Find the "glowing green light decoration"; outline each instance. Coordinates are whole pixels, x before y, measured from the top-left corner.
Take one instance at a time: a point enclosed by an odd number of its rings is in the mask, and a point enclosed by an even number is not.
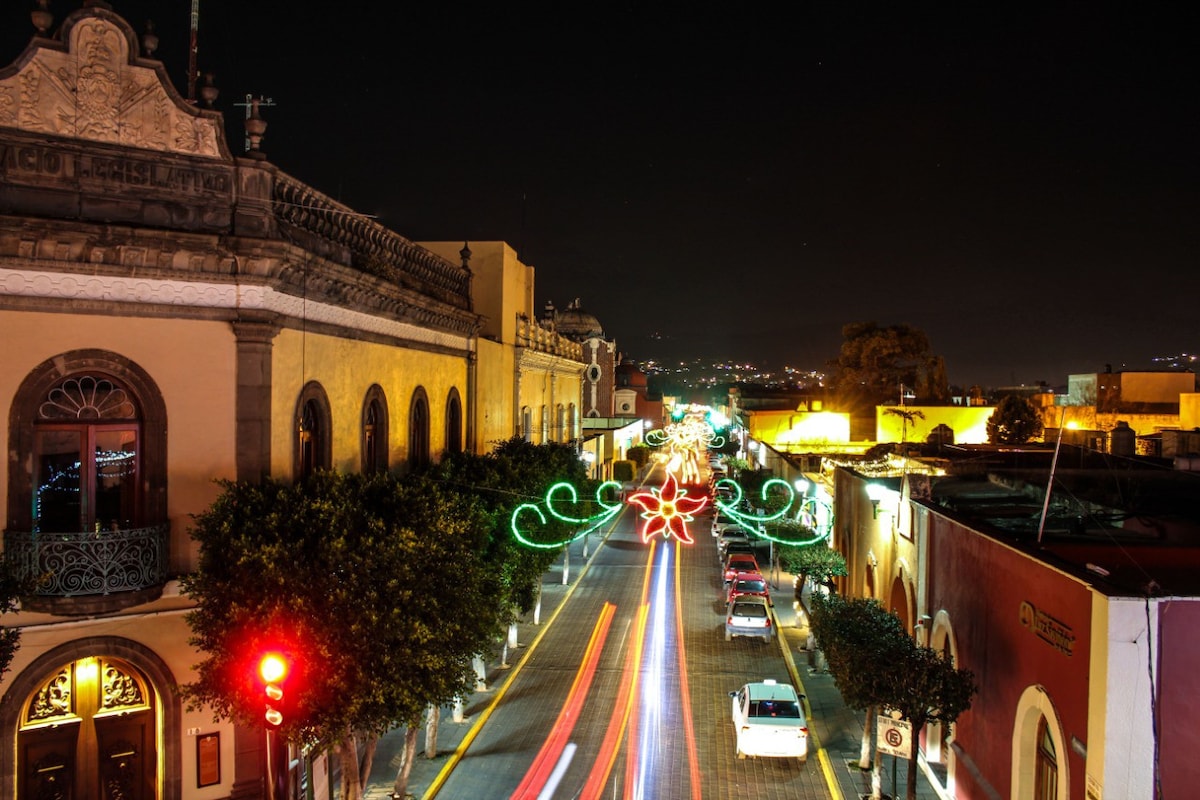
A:
[[[563,481],[550,487],[543,500],[545,511],[538,504],[526,503],[515,508],[511,516],[510,527],[515,539],[527,546],[542,549],[554,549],[562,547],[596,530],[614,518],[623,508],[623,502],[610,503],[603,498],[607,488],[613,488],[619,495],[621,484],[614,481],[605,481],[596,490],[596,502],[602,510],[598,515],[580,516],[569,511],[579,507],[578,494],[574,486]],[[566,539],[552,542],[536,541],[520,529],[522,520],[528,520],[532,516],[543,526],[547,524],[549,517],[564,523],[581,527]]]
[[[833,512],[829,504],[815,498],[804,499],[792,517],[788,517],[796,500],[795,492],[790,484],[781,479],[773,478],[764,482],[760,493],[765,503],[773,485],[782,487],[787,496],[787,501],[780,510],[770,515],[750,515],[740,510],[743,502],[743,490],[739,484],[729,479],[723,479],[717,482],[718,486],[724,485],[731,489],[732,497],[730,501],[717,500],[716,504],[719,510],[761,538],[781,544],[801,546],[811,544],[830,537],[833,527]],[[786,519],[795,519],[814,536],[801,540],[777,537],[767,533],[765,523]]]
[[[646,521],[642,530],[643,541],[647,542],[660,532],[667,539],[673,536],[683,543],[692,544],[694,541],[688,529],[687,523],[693,520],[693,514],[697,513],[707,505],[708,497],[691,498],[687,496],[687,490],[680,490],[673,473],[668,472],[666,481],[661,488],[653,488],[648,492],[639,492],[630,496],[629,502],[640,506],[643,510],[640,516]]]

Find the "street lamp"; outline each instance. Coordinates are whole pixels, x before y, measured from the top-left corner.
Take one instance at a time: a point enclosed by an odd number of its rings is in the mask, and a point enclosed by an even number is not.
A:
[[[873,519],[877,519],[880,502],[887,496],[888,492],[887,488],[878,483],[867,483],[866,488],[867,494],[873,505]]]

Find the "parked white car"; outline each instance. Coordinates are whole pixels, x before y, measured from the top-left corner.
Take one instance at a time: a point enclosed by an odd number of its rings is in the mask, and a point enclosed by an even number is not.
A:
[[[739,691],[729,693],[732,700],[732,719],[735,730],[737,753],[738,758],[752,757],[797,757],[803,764],[807,758],[808,726],[799,696],[790,684],[781,684],[774,680],[768,679],[761,682],[745,684]]]

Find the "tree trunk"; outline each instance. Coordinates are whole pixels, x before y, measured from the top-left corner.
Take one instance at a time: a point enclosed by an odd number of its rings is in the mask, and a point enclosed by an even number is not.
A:
[[[357,749],[357,738],[352,731],[347,730],[346,734],[342,742],[336,746],[341,763],[342,777],[341,797],[345,800],[361,800],[362,795],[361,784],[362,786]]]
[[[432,759],[436,757],[437,753],[437,743],[438,727],[440,719],[440,707],[432,705],[427,709],[426,726],[426,732],[425,755],[427,759]]]
[[[882,784],[882,753],[876,749],[871,778],[872,796],[873,800],[879,800],[882,796],[881,786]],[[895,800],[894,793],[893,788],[893,800]]]
[[[365,794],[367,785],[369,785],[374,756],[376,751],[378,740],[378,734],[372,733],[367,735],[363,757],[362,766],[360,770],[360,793]]]
[[[407,793],[407,785],[416,751],[418,731],[417,727],[411,725],[405,728],[404,744],[401,755],[401,762],[393,788],[393,796],[399,798],[405,797]]]
[[[918,724],[915,720],[912,724],[912,730],[911,751],[907,767],[907,777],[906,800],[916,800],[916,790],[918,761],[917,761],[919,749],[918,744],[920,735],[925,723]]]
[[[871,764],[871,742],[874,735],[876,710],[875,706],[868,706],[865,712],[865,719],[862,739],[860,745],[859,769],[864,770],[870,769]]]

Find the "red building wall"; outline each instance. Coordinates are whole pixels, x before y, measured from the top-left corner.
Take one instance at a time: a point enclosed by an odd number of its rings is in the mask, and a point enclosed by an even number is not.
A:
[[[1200,602],[1193,600],[1163,601],[1159,609],[1159,633],[1157,645],[1160,670],[1159,690],[1157,699],[1159,755],[1159,763],[1163,798],[1195,796],[1200,789],[1200,724],[1200,637]]]
[[[948,613],[957,646],[958,666],[973,670],[980,689],[969,712],[960,717],[955,730],[956,742],[995,791],[1005,798],[1011,796],[1012,748],[1016,713],[1022,693],[1030,686],[1043,685],[1060,718],[1067,743],[1058,763],[1069,763],[1070,797],[1084,797],[1085,761],[1068,746],[1073,735],[1086,744],[1090,634],[1091,592],[1085,585],[1013,549],[938,514],[930,513],[928,548],[928,613],[935,616],[942,609]],[[1049,615],[1073,637],[1069,645],[1070,654],[1039,636],[1025,623],[1031,610]],[[956,769],[957,797],[963,800],[988,796],[967,768]]]

